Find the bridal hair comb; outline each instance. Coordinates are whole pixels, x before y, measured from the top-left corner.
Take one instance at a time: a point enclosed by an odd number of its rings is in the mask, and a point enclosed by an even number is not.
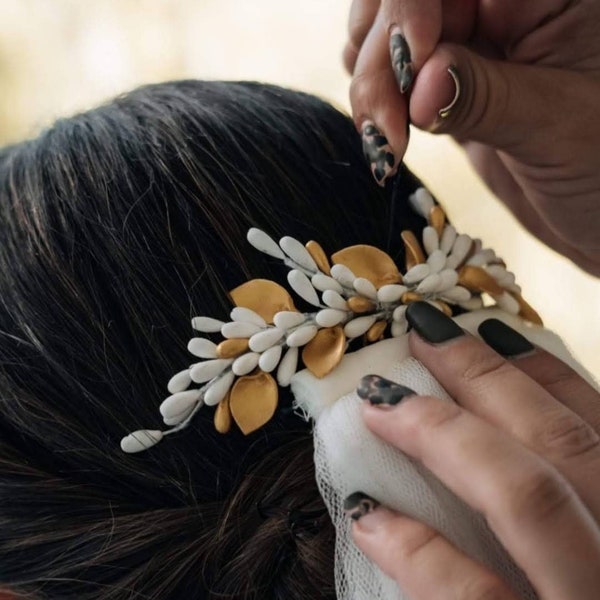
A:
[[[167,436],[186,428],[203,405],[215,406],[214,423],[218,432],[227,433],[235,422],[245,435],[257,430],[272,418],[278,403],[278,386],[287,387],[297,369],[300,352],[304,366],[320,379],[330,373],[341,361],[351,340],[362,337],[365,344],[375,343],[387,336],[398,337],[407,332],[406,309],[411,302],[425,300],[451,317],[457,308],[470,311],[482,308],[486,302],[541,326],[541,317],[525,302],[513,275],[491,249],[482,248],[481,241],[457,232],[447,221],[444,211],[424,188],[419,188],[409,199],[412,209],[428,220],[420,242],[411,230],[401,232],[406,258],[404,274],[386,252],[372,246],[358,245],[339,250],[329,258],[315,240],[304,245],[292,237],[283,237],[278,244],[263,231],[252,227],[246,237],[255,249],[282,261],[290,270],[287,277],[289,285],[297,295],[317,310],[307,313],[298,311],[289,292],[277,283],[263,279],[250,280],[229,292],[234,306],[228,323],[204,315],[192,319],[192,327],[201,334],[220,333],[224,339],[218,344],[203,336],[191,338],[188,351],[201,360],[173,376],[167,385],[170,395],[161,403],[159,411],[168,430],[138,430],[121,439],[121,449],[128,453],[140,452],[153,446]]]

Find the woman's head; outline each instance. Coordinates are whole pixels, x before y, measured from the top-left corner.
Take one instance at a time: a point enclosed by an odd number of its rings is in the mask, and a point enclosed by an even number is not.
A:
[[[145,87],[88,113],[60,121],[36,139],[0,151],[0,581],[17,593],[40,598],[333,598],[333,531],[325,515],[308,533],[291,530],[288,512],[301,507],[309,512],[323,507],[314,481],[310,427],[291,413],[289,395],[280,394],[280,409],[267,426],[247,437],[236,431],[223,436],[213,430],[211,409],[200,411],[191,428],[143,455],[127,456],[119,450],[120,437],[142,424],[159,426],[156,408],[170,376],[190,361],[185,349],[191,316],[202,313],[225,319],[231,308],[226,292],[256,273],[282,283],[287,270],[249,247],[244,234],[253,225],[275,236],[292,235],[301,240],[318,239],[328,252],[359,242],[376,245],[401,262],[403,249],[398,230],[423,226],[402,201],[417,183],[405,172],[393,190],[377,188],[363,159],[359,139],[350,120],[327,104],[311,96],[259,84],[189,81]]]

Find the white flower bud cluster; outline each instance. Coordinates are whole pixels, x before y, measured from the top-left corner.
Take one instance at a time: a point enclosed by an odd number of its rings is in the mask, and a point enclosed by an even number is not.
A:
[[[300,347],[309,343],[321,329],[342,326],[347,341],[365,335],[378,321],[386,321],[394,338],[407,332],[406,305],[401,300],[409,291],[442,310],[442,303],[455,304],[471,311],[482,307],[482,299],[459,284],[458,269],[465,265],[481,267],[507,292],[494,298],[499,307],[513,314],[519,313],[519,304],[508,292],[520,293],[513,274],[507,271],[492,249],[482,249],[481,241],[464,234],[458,235],[453,225],[445,224],[441,237],[433,226],[426,226],[422,234],[422,246],[426,255],[426,261],[411,268],[403,275],[401,284],[384,285],[378,289],[369,279],[356,276],[346,265],[334,264],[329,274],[322,272],[306,247],[293,237],[283,237],[278,244],[263,231],[252,227],[247,234],[248,242],[261,252],[283,261],[290,269],[287,279],[290,286],[299,297],[318,310],[310,313],[283,311],[276,313],[271,325],[249,308],[237,307],[231,311],[229,323],[209,317],[194,317],[191,327],[202,333],[219,333],[226,339],[248,338],[248,351],[235,358],[219,358],[216,343],[202,337],[194,337],[188,344],[189,352],[202,360],[173,376],[167,386],[171,395],[162,402],[160,409],[164,424],[173,428],[167,431],[139,430],[125,437],[120,444],[123,451],[130,453],[142,451],[156,444],[165,436],[184,429],[203,405],[214,406],[225,398],[237,377],[249,374],[257,367],[266,373],[276,372],[277,383],[282,387],[288,386],[297,368]],[[427,219],[435,204],[433,198],[423,187],[408,199],[416,212]],[[348,300],[356,298],[368,303],[371,308],[358,313],[352,310]],[[202,387],[189,389],[193,383]]]

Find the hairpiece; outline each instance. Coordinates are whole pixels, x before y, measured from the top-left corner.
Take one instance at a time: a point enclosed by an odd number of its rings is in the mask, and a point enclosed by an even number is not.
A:
[[[298,311],[289,292],[277,283],[263,279],[250,280],[229,292],[234,304],[229,323],[203,316],[192,318],[192,327],[202,333],[220,333],[224,339],[218,344],[204,337],[193,337],[188,344],[189,352],[202,360],[173,376],[167,385],[170,395],[160,404],[160,412],[169,430],[137,430],[121,440],[121,449],[129,454],[152,447],[166,436],[186,428],[203,405],[215,406],[214,423],[219,433],[229,432],[233,420],[245,435],[257,430],[272,418],[278,403],[278,386],[287,387],[296,371],[300,354],[305,367],[320,379],[330,373],[341,361],[350,341],[362,337],[366,344],[377,342],[386,336],[399,337],[407,332],[406,309],[411,302],[425,300],[451,317],[455,306],[468,311],[482,309],[485,298],[507,312],[541,325],[541,317],[525,302],[513,275],[491,249],[483,248],[481,241],[457,232],[447,221],[444,211],[424,188],[419,188],[409,199],[412,209],[429,221],[422,233],[422,243],[409,229],[401,233],[405,248],[406,263],[403,275],[390,256],[374,246],[357,245],[335,252],[329,261],[322,247],[314,240],[304,245],[292,237],[283,237],[278,244],[264,232],[255,228],[249,230],[247,239],[257,250],[282,261],[290,270],[286,279],[293,291],[317,310],[306,313]]]

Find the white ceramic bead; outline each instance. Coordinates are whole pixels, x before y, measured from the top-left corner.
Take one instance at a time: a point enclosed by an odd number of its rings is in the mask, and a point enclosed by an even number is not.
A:
[[[408,325],[407,321],[399,322],[394,321],[391,326],[391,331],[392,337],[399,337],[405,334],[407,330]]]
[[[297,326],[301,324],[306,320],[306,316],[302,313],[289,311],[280,311],[274,315],[274,323],[276,327],[283,330],[287,330],[293,327]]]
[[[262,371],[269,373],[273,371],[277,366],[281,357],[282,351],[282,345],[277,345],[270,348],[261,354],[259,361],[259,366]]]
[[[357,293],[363,296],[372,300],[377,300],[377,291],[375,287],[372,282],[365,278],[356,278],[353,283],[353,286]]]
[[[186,369],[179,372],[172,377],[171,378],[168,383],[167,386],[168,391],[172,394],[186,390],[192,382],[190,374],[189,369]]]
[[[224,323],[221,321],[213,318],[207,317],[194,317],[192,320],[192,328],[198,331],[205,332],[216,332],[220,331]]]
[[[387,303],[393,303],[399,301],[403,294],[409,290],[406,286],[395,284],[391,284],[382,286],[377,292],[377,298],[380,302]]]
[[[407,308],[407,305],[401,305],[396,308],[393,313],[393,320],[397,322],[403,322],[406,320],[405,316]]]
[[[427,260],[427,264],[429,265],[431,273],[438,273],[444,269],[446,262],[447,258],[445,253],[439,249],[435,249],[430,255]]]
[[[431,194],[424,188],[422,187],[417,189],[415,193],[409,196],[409,201],[414,211],[421,215],[422,217],[427,218],[431,210],[435,204]]]
[[[432,226],[428,226],[423,229],[422,237],[423,241],[423,245],[427,255],[431,255],[435,250],[439,249],[439,238],[436,230]]]
[[[279,259],[284,259],[285,256],[274,240],[261,230],[256,228],[251,228],[247,234],[247,239],[252,246],[262,252]]]
[[[501,296],[495,296],[494,298],[498,306],[507,312],[511,314],[516,315],[520,312],[520,308],[519,304],[516,299],[511,296],[508,292],[504,292]]]
[[[456,229],[451,225],[446,225],[442,234],[440,244],[440,248],[447,256],[452,249],[457,236]]]
[[[333,278],[328,276],[321,273],[318,273],[312,276],[311,281],[313,287],[322,292],[329,290],[335,291],[341,294],[343,290],[342,286]]]
[[[156,430],[137,430],[122,439],[120,445],[123,452],[128,453],[136,453],[147,449],[155,445],[161,441],[163,437],[163,432]]]
[[[286,342],[289,347],[303,346],[313,339],[317,333],[318,329],[315,325],[306,325],[301,327],[289,335],[287,337]]]
[[[208,339],[196,337],[191,339],[188,343],[187,348],[190,353],[200,358],[217,358],[217,345]]]
[[[330,309],[324,309],[318,312],[315,318],[316,323],[322,327],[334,327],[340,323],[348,316],[348,312],[329,308]]]
[[[348,310],[348,305],[345,299],[338,293],[332,290],[328,290],[323,293],[322,297],[324,304],[332,308],[340,310]]]
[[[296,263],[309,271],[313,272],[319,270],[314,260],[304,245],[297,240],[289,236],[285,236],[280,240],[279,244],[283,251]]]
[[[439,273],[440,277],[440,285],[437,291],[441,292],[456,286],[459,277],[457,272],[452,269],[444,269]]]
[[[179,392],[174,394],[165,399],[160,405],[159,410],[163,418],[172,418],[187,412],[196,404],[200,396],[199,390],[195,389]]]
[[[467,289],[461,286],[455,286],[445,291],[441,294],[442,298],[451,302],[461,304],[469,301],[471,297],[471,292]]]
[[[259,327],[267,327],[267,322],[254,311],[245,307],[235,307],[230,314],[230,318],[234,321],[248,322],[258,326]]]
[[[261,328],[254,324],[246,322],[233,321],[225,324],[221,328],[221,333],[224,337],[229,339],[236,338],[248,338],[261,330]]]
[[[277,375],[277,382],[282,387],[288,386],[292,377],[296,372],[298,357],[298,347],[290,347],[279,364]]]
[[[249,346],[252,351],[260,353],[268,349],[281,340],[285,332],[281,329],[277,327],[273,327],[254,334],[249,341]]]
[[[363,316],[352,320],[345,325],[344,330],[346,337],[350,339],[355,338],[367,332],[372,325],[376,322],[377,318],[376,316]]]
[[[410,268],[407,272],[403,277],[404,283],[411,285],[417,283],[421,281],[430,274],[430,266],[426,263],[414,265],[411,269]]]
[[[303,273],[296,269],[288,272],[287,278],[290,285],[295,292],[302,298],[309,303],[316,306],[320,305],[318,296],[308,277]]]
[[[232,370],[234,374],[238,376],[242,376],[247,374],[254,370],[257,366],[260,358],[260,354],[256,352],[249,352],[235,359],[234,363],[232,365]]]
[[[208,388],[204,396],[204,403],[208,406],[213,406],[219,403],[227,394],[235,378],[236,377],[232,370],[221,377]]]
[[[441,279],[439,274],[431,274],[421,281],[417,287],[415,292],[422,294],[426,294],[434,292],[440,284]]]
[[[338,281],[341,285],[352,288],[354,280],[356,277],[350,269],[344,265],[340,264],[336,264],[331,267],[330,273],[332,277]]]
[[[205,383],[217,376],[233,362],[233,359],[216,359],[198,363],[190,369],[190,375],[193,381],[197,383]]]

